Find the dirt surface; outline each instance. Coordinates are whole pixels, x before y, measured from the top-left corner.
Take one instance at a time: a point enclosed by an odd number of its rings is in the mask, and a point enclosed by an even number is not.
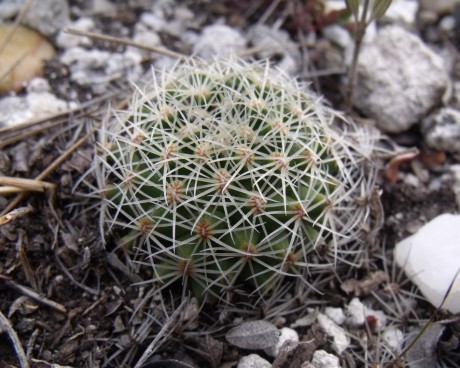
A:
[[[122,105],[131,88],[125,79],[115,80],[107,92],[98,97],[91,89],[79,86],[71,79],[67,67],[57,58],[47,63],[45,74],[53,93],[61,99],[92,103],[78,111],[42,121],[37,126],[45,126],[42,131],[26,136],[36,126],[0,130],[0,173],[4,176],[36,179],[74,145],[79,145],[42,180],[52,184],[43,192],[26,192],[13,207],[9,207],[16,197],[12,194],[0,196],[0,209],[33,208],[0,228],[0,310],[16,332],[32,367],[134,367],[146,350],[155,351],[143,367],[236,367],[239,358],[252,352],[236,348],[226,341],[225,334],[230,328],[245,320],[266,319],[281,328],[329,307],[343,308],[355,297],[386,314],[389,324],[401,329],[407,338],[427,322],[434,310],[393,265],[392,252],[395,242],[415,232],[425,223],[442,213],[457,213],[458,209],[452,189],[453,179],[448,174],[450,165],[458,162],[458,158],[428,151],[416,131],[393,137],[403,148],[417,147],[422,154],[399,167],[397,180],[391,182],[385,178],[383,168],[379,187],[384,213],[383,226],[369,247],[369,263],[353,269],[339,267],[325,280],[309,280],[324,292],[299,293],[297,285],[286,285],[285,292],[254,307],[257,300],[237,291],[230,304],[222,303],[217,306],[199,305],[195,299],[182,300],[174,291],[167,292],[151,306],[141,305],[149,286],[135,284],[145,275],[136,275],[124,265],[122,252],[115,251],[114,233],[100,234],[97,204],[81,197],[79,193],[88,190],[86,185],[77,185],[88,169],[95,153],[96,139],[94,132],[107,110],[108,103]],[[347,327],[352,344],[340,357],[341,367],[377,367],[380,362],[387,367],[405,366],[397,353],[377,348],[382,342],[371,317],[363,326]],[[178,1],[202,18],[203,26],[222,16],[227,23],[243,30],[261,16],[272,1]],[[302,2],[283,0],[266,22],[270,24],[283,18],[282,26],[297,42],[301,33],[318,32],[318,43],[309,45],[312,58],[308,69],[315,69],[328,51],[321,41],[321,26],[335,20],[291,11]],[[313,319],[295,327],[303,343],[295,347],[290,356],[270,358],[275,367],[303,368],[318,348],[335,354],[331,340]],[[120,28],[132,33],[143,7],[134,2],[113,1],[116,12],[110,16],[92,15],[97,28],[105,34],[127,37]],[[437,351],[449,357],[440,367],[460,367],[459,318],[447,313],[440,313],[434,318],[445,326],[442,336],[434,341]],[[339,109],[343,103],[338,75],[317,79],[314,84]],[[0,335],[0,367],[17,367],[22,366],[5,327]],[[163,44],[176,51],[188,52],[179,48],[180,43],[170,35],[160,34]],[[96,40],[93,47],[105,50],[122,50],[125,46]],[[88,7],[87,1],[68,1],[76,19],[79,10]],[[458,39],[445,39],[446,47],[456,47]],[[141,65],[148,71],[150,59]],[[62,119],[52,128],[45,125]],[[87,177],[85,182],[94,184],[94,179]],[[413,177],[418,178],[415,186],[410,184]]]

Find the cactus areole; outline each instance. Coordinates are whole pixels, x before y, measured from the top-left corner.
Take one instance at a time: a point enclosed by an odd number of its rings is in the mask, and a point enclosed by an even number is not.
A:
[[[154,75],[152,81],[137,91],[127,111],[115,112],[101,131],[103,139],[95,165],[103,201],[101,217],[104,227],[118,228],[121,235],[117,242],[139,267],[146,267],[157,286],[183,285],[199,298],[206,296],[218,297],[231,287],[243,287],[262,294],[268,292],[286,276],[306,279],[306,275],[360,251],[359,245],[363,226],[369,218],[368,204],[362,198],[368,195],[374,179],[368,175],[372,140],[361,130],[324,105],[308,88],[270,68],[268,64],[217,60],[209,63],[188,61],[179,63],[172,70]],[[319,247],[328,249],[326,254],[318,254]]]

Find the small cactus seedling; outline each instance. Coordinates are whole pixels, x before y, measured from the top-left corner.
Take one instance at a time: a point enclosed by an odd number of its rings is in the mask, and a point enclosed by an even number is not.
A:
[[[375,170],[369,170],[373,139],[363,130],[356,127],[325,106],[307,88],[269,68],[268,64],[216,60],[210,63],[188,61],[179,63],[172,71],[156,75],[143,91],[137,91],[128,111],[117,113],[103,133],[102,150],[96,160],[97,175],[103,200],[102,224],[123,229],[118,243],[139,267],[149,270],[152,280],[166,287],[177,282],[187,285],[197,297],[219,297],[227,289],[236,285],[245,285],[262,294],[270,290],[286,276],[304,278],[307,273],[334,263],[338,259],[349,259],[359,253],[360,235],[369,216],[369,202],[362,199],[370,194],[375,178]],[[327,255],[320,256],[319,246],[328,250]]]

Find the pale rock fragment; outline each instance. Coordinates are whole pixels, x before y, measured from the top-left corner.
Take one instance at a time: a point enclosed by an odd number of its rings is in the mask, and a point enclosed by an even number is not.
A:
[[[313,358],[311,362],[314,368],[340,368],[339,359],[339,358],[332,354],[330,354],[323,350],[316,350],[313,355]]]
[[[437,217],[426,224],[415,234],[403,240],[396,245],[394,252],[395,262],[404,270],[406,274],[418,287],[427,300],[436,307],[440,306],[449,287],[453,281],[451,292],[442,307],[453,313],[460,313],[460,277],[455,277],[460,267],[460,215],[444,214]]]
[[[342,308],[326,307],[325,310],[325,314],[330,318],[336,323],[339,325],[343,324],[346,318],[346,317]]]
[[[246,39],[236,30],[229,26],[220,24],[215,24],[204,27],[201,35],[194,46],[193,50],[194,54],[207,60],[217,57],[228,57],[232,55],[236,55],[238,52],[243,51],[246,45]]]
[[[266,360],[258,355],[256,354],[250,354],[250,355],[242,357],[238,363],[237,368],[270,368],[272,367],[271,363]]]
[[[333,338],[332,346],[335,351],[340,355],[347,349],[350,344],[350,338],[347,333],[343,328],[339,326],[331,319],[324,314],[319,313],[317,319],[318,322],[327,335]]]
[[[449,77],[442,58],[427,47],[419,37],[396,25],[383,27],[373,40],[364,42],[358,63],[356,83],[354,93],[354,104],[368,116],[374,119],[381,130],[394,133],[404,132],[426,115],[432,108],[441,103],[442,97],[448,87]]]
[[[273,357],[277,357],[283,344],[288,341],[296,343],[299,342],[299,336],[297,332],[293,329],[291,328],[285,327],[280,329],[280,333],[278,342],[273,346],[269,348],[265,349],[266,354]]]

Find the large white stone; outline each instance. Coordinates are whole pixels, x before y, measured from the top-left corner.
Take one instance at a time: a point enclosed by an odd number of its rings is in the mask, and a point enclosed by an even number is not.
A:
[[[419,229],[417,233],[405,239],[397,244],[394,251],[395,260],[399,266],[403,268],[406,274],[418,287],[427,300],[435,306],[439,307],[449,286],[454,278],[460,266],[460,215],[444,214],[437,217]],[[452,290],[443,307],[453,313],[460,313],[460,276],[454,283]]]
[[[420,38],[401,27],[393,25],[384,27],[373,40],[367,40],[364,44],[358,60],[357,77],[353,103],[367,115],[375,120],[378,127],[383,131],[395,133],[402,132],[408,129],[422,118],[434,107],[440,104],[443,95],[447,88],[449,80],[442,58],[427,47]]]

